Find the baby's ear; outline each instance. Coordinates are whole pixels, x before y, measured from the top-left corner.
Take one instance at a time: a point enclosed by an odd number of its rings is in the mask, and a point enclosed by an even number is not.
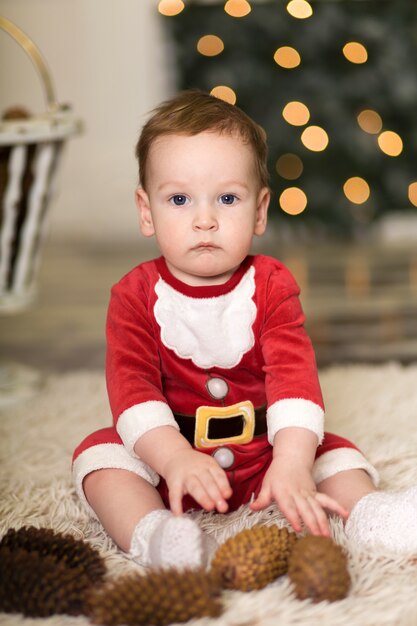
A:
[[[139,215],[140,230],[144,236],[149,237],[153,236],[155,232],[150,207],[150,203],[148,195],[143,188],[139,187],[136,191],[135,196],[135,202],[138,209]]]
[[[254,232],[255,235],[262,235],[265,231],[267,223],[267,217],[268,209],[270,201],[270,192],[269,188],[265,187],[260,190],[257,200],[256,218]]]

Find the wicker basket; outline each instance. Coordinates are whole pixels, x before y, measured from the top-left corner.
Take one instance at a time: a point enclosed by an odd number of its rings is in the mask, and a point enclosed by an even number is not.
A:
[[[63,146],[68,138],[82,131],[81,121],[66,107],[60,106],[56,101],[49,71],[37,47],[17,26],[5,18],[0,17],[0,28],[17,41],[29,56],[40,74],[47,102],[47,111],[42,115],[17,119],[4,119],[0,121],[0,313],[13,313],[28,307],[35,295],[38,266],[46,231],[48,209],[54,193]]]

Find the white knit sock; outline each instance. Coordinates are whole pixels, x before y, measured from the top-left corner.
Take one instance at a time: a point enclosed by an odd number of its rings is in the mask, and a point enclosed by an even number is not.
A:
[[[361,498],[354,507],[346,523],[345,530],[348,537],[359,544],[382,547],[391,551],[399,553],[411,552],[417,554],[417,485],[408,489],[397,492],[374,492]]]
[[[205,567],[209,562],[217,546],[215,540],[204,532],[195,521],[186,516],[177,517],[167,510],[154,510],[139,521],[133,533],[129,553],[140,564],[149,567],[162,567],[191,568]]]

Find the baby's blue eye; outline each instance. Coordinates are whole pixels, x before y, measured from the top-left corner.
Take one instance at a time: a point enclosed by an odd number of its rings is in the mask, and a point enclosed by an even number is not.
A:
[[[187,197],[184,195],[180,194],[176,194],[170,198],[170,202],[175,205],[178,206],[184,206],[187,201]]]
[[[233,194],[224,194],[220,196],[220,202],[223,204],[227,205],[231,205],[235,202],[236,198],[237,197]]]

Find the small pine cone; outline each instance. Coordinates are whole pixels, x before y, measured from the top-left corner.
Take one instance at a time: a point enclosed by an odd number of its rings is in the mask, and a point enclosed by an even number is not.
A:
[[[212,572],[219,577],[221,586],[228,589],[236,589],[242,591],[249,591],[260,589],[287,572],[289,556],[297,540],[297,536],[286,528],[279,529],[276,525],[268,526],[257,525],[249,529],[244,530],[227,540],[217,551],[212,562]]]
[[[172,569],[154,570],[144,576],[137,573],[129,574],[108,583],[90,592],[87,604],[87,614],[93,623],[109,626],[115,626],[119,624],[143,626],[164,626],[174,622],[181,623],[194,618],[219,616],[222,609],[219,598],[220,590],[215,579],[202,569],[194,570],[180,570]]]
[[[35,617],[46,617],[56,614],[78,615],[84,612],[84,606],[86,594],[91,585],[91,581],[79,567],[69,568],[59,562],[52,556],[42,556],[35,552],[30,553],[19,547],[10,548],[6,546],[0,546],[0,611],[7,613],[22,613],[26,616]]]
[[[298,599],[310,598],[313,602],[319,602],[324,600],[335,601],[346,597],[351,585],[351,581],[347,566],[347,558],[342,548],[329,538],[320,536],[305,536],[297,542],[290,558],[288,573],[289,579],[293,582]]]
[[[0,547],[7,547],[12,551],[19,547],[29,552],[36,552],[41,556],[50,556],[54,558],[67,568],[80,568],[93,583],[101,582],[106,572],[104,561],[99,552],[88,544],[69,535],[56,532],[52,529],[44,528],[39,529],[29,526],[18,530],[9,529],[0,542]]]

